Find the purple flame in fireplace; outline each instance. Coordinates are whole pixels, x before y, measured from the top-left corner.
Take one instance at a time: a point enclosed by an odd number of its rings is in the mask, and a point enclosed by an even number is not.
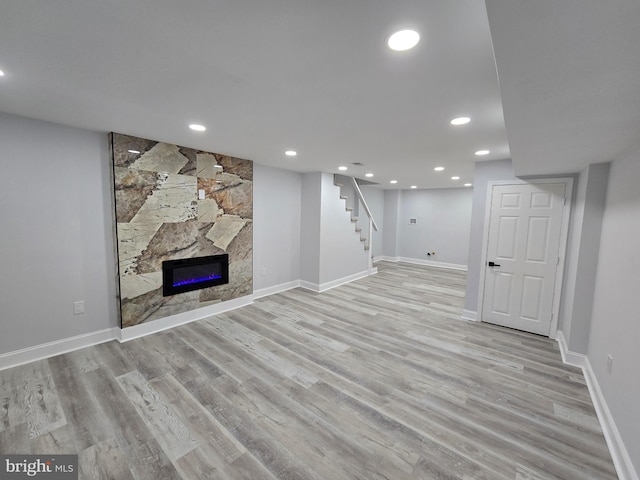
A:
[[[167,296],[229,283],[228,260],[228,254],[224,254],[175,260],[162,261],[163,281],[163,295]]]
[[[205,277],[200,277],[187,279],[175,282],[173,284],[174,287],[185,285],[193,284],[201,282],[203,282],[211,280],[221,279],[222,277],[221,275],[217,275],[213,274]]]

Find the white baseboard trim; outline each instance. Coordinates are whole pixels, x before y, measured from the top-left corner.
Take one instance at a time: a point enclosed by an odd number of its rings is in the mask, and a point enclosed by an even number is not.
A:
[[[396,263],[398,262],[398,257],[380,256],[374,258],[374,262],[382,261],[386,261]]]
[[[120,329],[116,327],[111,328],[67,338],[55,341],[29,347],[0,355],[0,370],[1,370],[48,358],[83,348],[118,339]]]
[[[303,280],[300,280],[300,287],[309,290],[313,291],[317,293],[320,292],[320,285],[315,283]]]
[[[300,287],[319,293],[323,292],[336,287],[377,273],[377,268],[375,267],[361,272],[343,277],[342,278],[320,284],[316,284],[308,281],[300,280]]]
[[[581,368],[583,369],[586,368],[587,357],[585,355],[573,352],[569,350],[565,339],[562,331],[558,330],[555,338],[558,343],[562,358],[563,362],[566,364]],[[586,373],[585,376],[586,379]]]
[[[398,261],[406,263],[422,265],[457,270],[467,271],[467,265],[454,264],[435,261],[423,259],[412,258],[406,257],[398,257]]]
[[[257,290],[253,291],[253,298],[256,299],[275,294],[283,292],[291,289],[296,288],[301,286],[301,280],[297,280],[295,281],[289,282]]]
[[[465,271],[468,269],[467,265],[455,264],[434,261],[430,260],[413,258],[407,257],[390,257],[382,256],[377,258],[376,262],[379,260],[392,262],[396,263],[400,262],[412,264],[423,265],[435,267],[442,268]]]
[[[478,317],[478,313],[475,311],[468,310],[463,308],[463,312],[461,318],[466,321],[478,322],[479,321]]]
[[[206,318],[207,317],[225,312],[249,305],[253,302],[253,294],[245,296],[200,308],[192,311],[184,312],[160,319],[125,328],[120,330],[119,341],[124,342],[151,334],[163,331],[181,325]]]
[[[556,336],[562,357],[564,363],[578,367],[582,369],[590,394],[593,403],[611,455],[612,459],[620,480],[640,480],[631,460],[630,456],[625,446],[606,401],[589,360],[588,356],[568,350],[568,346],[564,337],[562,331],[558,331]]]

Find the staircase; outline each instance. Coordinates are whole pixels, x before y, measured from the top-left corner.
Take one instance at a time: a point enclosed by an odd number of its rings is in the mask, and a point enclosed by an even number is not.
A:
[[[371,244],[371,236],[374,228],[377,229],[372,219],[368,208],[354,178],[340,175],[334,175],[334,184],[340,188],[340,198],[345,200],[345,209],[350,215],[350,220],[354,226],[354,230],[359,236],[365,251],[369,251]],[[362,228],[359,224],[361,209],[367,217],[368,231],[364,233]]]

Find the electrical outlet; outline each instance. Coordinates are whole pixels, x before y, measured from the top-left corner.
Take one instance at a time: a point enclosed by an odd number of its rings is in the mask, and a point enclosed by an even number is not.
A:
[[[78,302],[74,302],[74,315],[83,314],[85,313],[85,306],[84,301],[76,301]]]
[[[607,358],[607,370],[610,375],[612,371],[613,362],[613,358],[611,354],[609,354]]]

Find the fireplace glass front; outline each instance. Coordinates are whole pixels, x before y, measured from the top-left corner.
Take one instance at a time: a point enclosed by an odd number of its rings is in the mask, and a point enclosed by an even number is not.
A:
[[[229,283],[228,262],[228,254],[217,255],[185,259],[165,261],[162,263],[163,279],[163,296],[168,296],[209,287],[225,284]]]

